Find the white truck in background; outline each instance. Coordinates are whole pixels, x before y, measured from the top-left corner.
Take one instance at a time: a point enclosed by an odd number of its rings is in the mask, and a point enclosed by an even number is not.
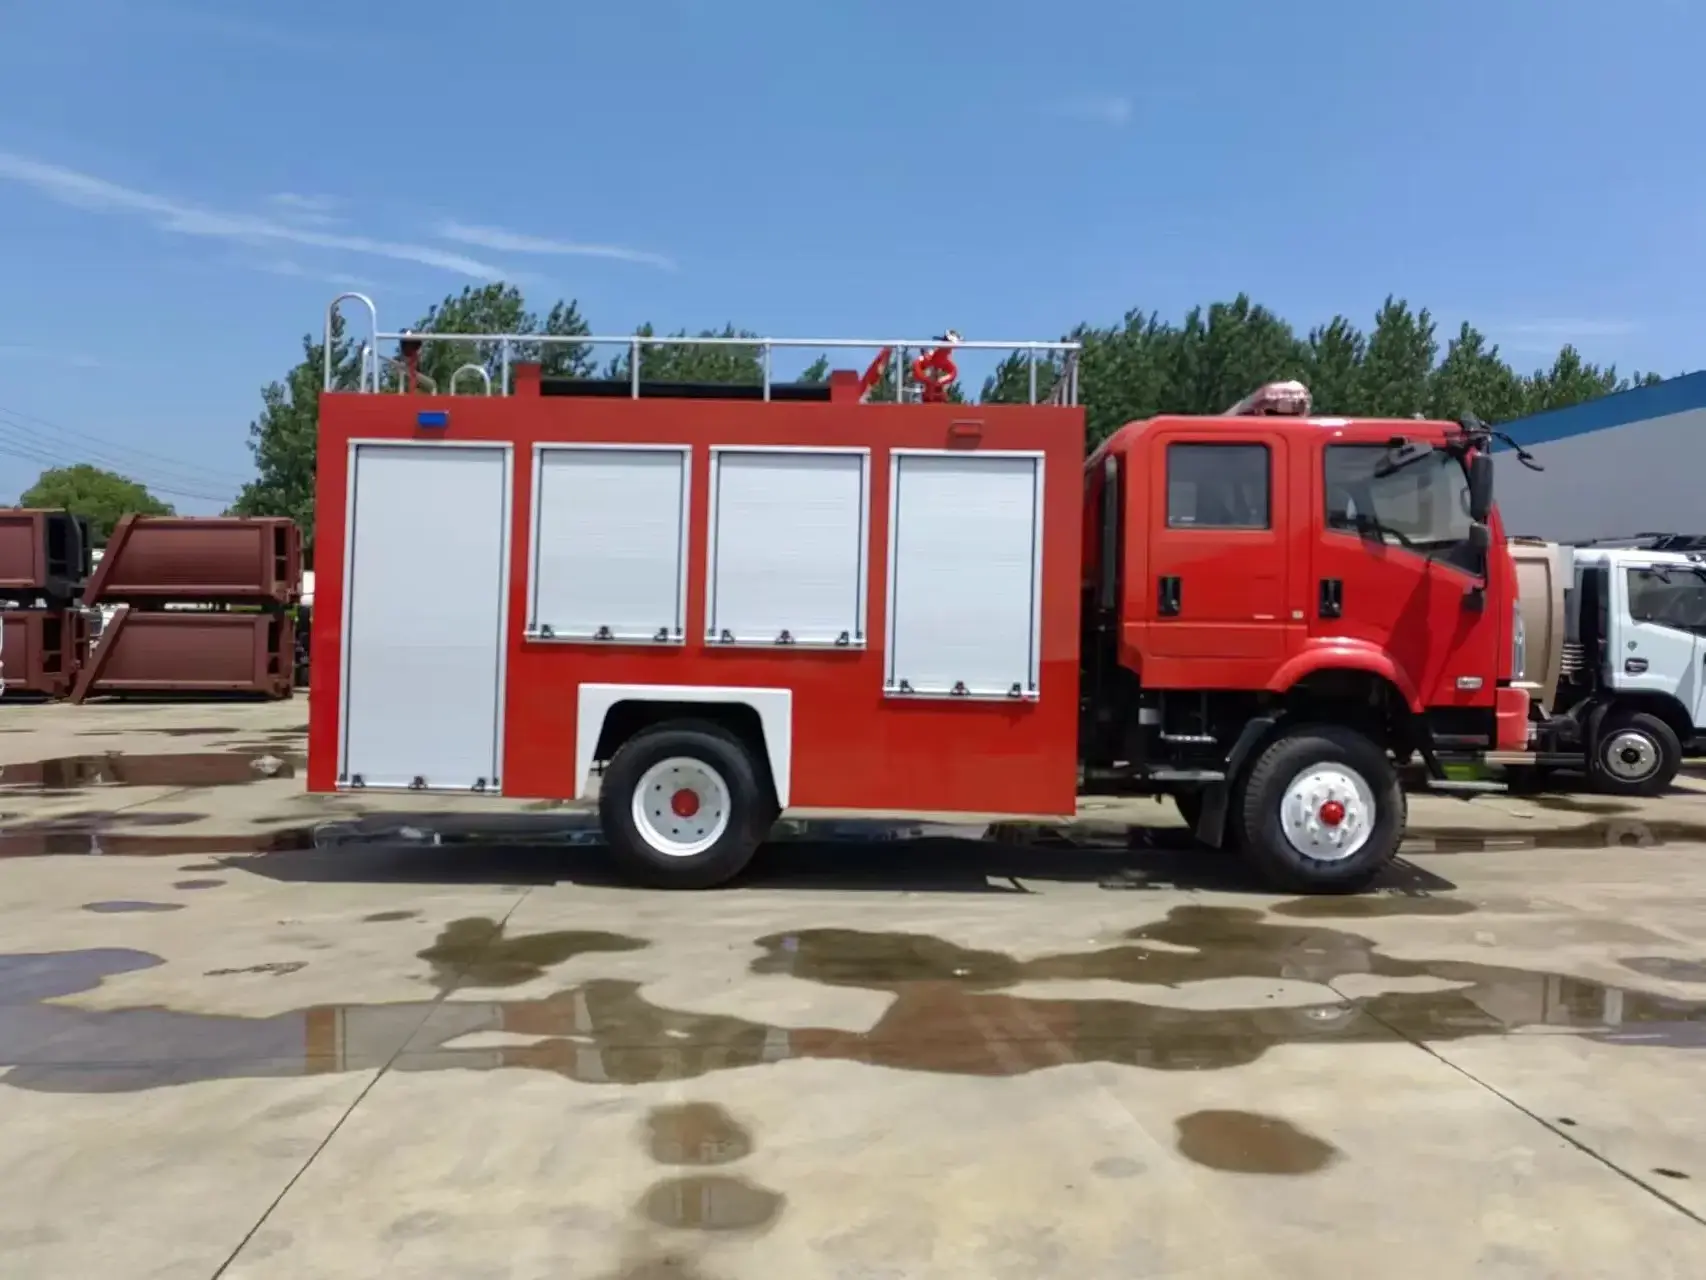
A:
[[[1706,553],[1654,548],[1691,540],[1654,536],[1574,547],[1527,538],[1510,539],[1520,593],[1516,681],[1530,692],[1533,722],[1528,753],[1493,754],[1487,761],[1513,771],[1583,770],[1599,791],[1630,796],[1659,794],[1673,782],[1685,755],[1706,745]]]

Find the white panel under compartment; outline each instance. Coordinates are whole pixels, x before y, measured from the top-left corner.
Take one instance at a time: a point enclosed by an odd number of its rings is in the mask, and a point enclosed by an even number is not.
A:
[[[1031,454],[895,450],[891,463],[887,671],[885,690],[892,695],[1028,698],[1038,697],[1040,622],[1042,456]]]
[[[863,450],[719,448],[713,451],[706,636],[708,643],[856,647],[864,646],[868,527],[868,452]]]
[[[352,445],[346,561],[341,785],[497,790],[500,773],[511,484],[510,451],[505,447],[367,443]]]
[[[684,640],[689,453],[685,447],[550,445],[536,448],[528,630],[529,638],[588,641],[619,641],[680,644]]]

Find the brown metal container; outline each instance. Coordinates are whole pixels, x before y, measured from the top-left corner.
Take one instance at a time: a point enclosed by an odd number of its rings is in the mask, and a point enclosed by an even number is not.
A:
[[[89,631],[87,615],[75,608],[0,611],[0,653],[6,697],[65,697],[71,690],[81,665],[88,659]]]
[[[107,625],[96,648],[77,676],[72,702],[113,694],[211,694],[258,695],[273,699],[289,698],[292,692],[294,638],[292,619],[281,613],[227,613],[180,611],[141,611],[131,608],[119,610]]]
[[[158,603],[178,601],[291,604],[300,595],[302,574],[301,534],[294,522],[281,517],[237,518],[158,517],[130,515],[120,519],[84,591],[88,603]]]
[[[86,522],[60,509],[0,509],[0,595],[45,596],[55,600],[73,599],[91,568]]]

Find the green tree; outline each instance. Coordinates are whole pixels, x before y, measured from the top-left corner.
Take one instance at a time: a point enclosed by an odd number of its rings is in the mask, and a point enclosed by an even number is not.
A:
[[[435,305],[412,327],[414,331],[430,334],[536,334],[557,337],[579,337],[591,332],[574,301],[558,301],[542,321],[527,306],[522,293],[512,285],[493,283],[469,287]],[[502,389],[503,352],[502,343],[429,341],[422,343],[419,370],[440,393],[448,393],[456,371],[471,364],[486,371],[495,391]],[[580,343],[513,342],[510,347],[510,364],[539,363],[544,377],[589,377],[595,364],[590,348]],[[456,383],[456,390],[464,395],[481,391],[480,378],[465,372]],[[398,365],[387,362],[383,384],[395,390],[402,375]]]
[[[104,545],[117,521],[125,514],[174,515],[174,507],[154,497],[143,485],[117,473],[86,464],[44,470],[33,485],[21,495],[19,503],[23,508],[59,508],[88,518],[94,544]]]
[[[1311,391],[1313,410],[1319,414],[1339,416],[1357,412],[1361,403],[1362,382],[1361,373],[1367,347],[1366,339],[1350,320],[1336,315],[1331,321],[1310,331],[1301,351],[1301,378]]]
[[[282,515],[293,519],[302,530],[305,548],[312,549],[314,532],[315,467],[318,407],[324,375],[324,343],[306,335],[302,339],[303,358],[284,378],[262,389],[263,411],[249,426],[249,446],[256,463],[256,478],[242,488],[230,512],[235,515]],[[333,388],[352,391],[358,384],[358,351],[346,336],[341,321],[333,329]]]
[[[1481,333],[1465,322],[1447,347],[1446,355],[1429,379],[1427,414],[1433,418],[1461,422],[1470,413],[1489,423],[1503,422],[1523,415],[1528,400],[1523,380],[1500,356],[1497,346],[1489,346]]]
[[[1429,384],[1437,351],[1434,321],[1426,309],[1412,313],[1407,302],[1388,296],[1376,317],[1361,364],[1357,413],[1368,416],[1407,418],[1426,412],[1429,396]]]
[[[764,375],[761,346],[731,340],[756,338],[762,336],[747,330],[738,330],[731,323],[718,330],[702,330],[691,336],[683,329],[664,336],[668,339],[715,339],[711,342],[674,341],[647,342],[640,345],[640,376],[645,381],[684,382],[730,385],[762,385]],[[626,379],[631,376],[632,350],[624,350],[611,358],[605,371],[605,377]],[[636,337],[651,339],[658,336],[654,327],[648,322],[634,330]]]

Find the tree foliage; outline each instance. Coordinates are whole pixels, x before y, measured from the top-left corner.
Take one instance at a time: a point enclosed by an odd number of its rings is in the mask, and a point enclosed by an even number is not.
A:
[[[1494,424],[1660,380],[1656,373],[1621,377],[1613,366],[1592,365],[1574,347],[1564,346],[1550,366],[1522,375],[1474,326],[1463,324],[1441,353],[1433,316],[1397,298],[1386,298],[1367,333],[1343,315],[1298,336],[1288,323],[1243,296],[1189,312],[1178,325],[1135,309],[1114,327],[1081,326],[1066,336],[1082,343],[1078,393],[1086,408],[1092,442],[1100,441],[1123,423],[1164,413],[1209,414],[1221,412],[1264,382],[1297,377],[1310,388],[1316,413],[1335,415],[1405,418],[1419,415],[1458,420],[1469,411]],[[981,389],[984,402],[1021,403],[1029,399],[1029,362],[1021,352],[1003,361]],[[1049,359],[1037,370],[1040,389],[1045,395],[1059,376],[1060,362]]]
[[[154,497],[145,486],[114,472],[85,463],[42,471],[35,483],[19,497],[20,506],[28,508],[58,508],[89,518],[92,542],[99,546],[105,543],[118,520],[125,514],[162,515],[175,514],[172,506]]]
[[[1081,343],[1079,390],[1094,444],[1124,423],[1164,413],[1218,414],[1265,382],[1294,377],[1308,385],[1320,414],[1460,420],[1468,412],[1496,423],[1659,380],[1655,374],[1620,376],[1614,366],[1596,366],[1568,345],[1545,367],[1521,374],[1482,333],[1466,323],[1442,347],[1432,313],[1390,296],[1365,331],[1343,314],[1303,332],[1245,295],[1190,310],[1177,324],[1137,308],[1110,326],[1080,325],[1066,336]],[[249,430],[257,474],[232,510],[245,514],[284,514],[298,521],[312,545],[315,425],[322,374],[320,341],[305,336],[301,364],[262,391],[263,410]],[[619,350],[602,360],[585,343],[527,341],[527,334],[572,339],[591,332],[575,301],[558,301],[540,318],[514,285],[496,283],[464,289],[430,308],[413,328],[421,333],[523,335],[509,346],[510,365],[537,360],[546,376],[630,378],[633,349]],[[647,380],[757,385],[763,379],[763,352],[753,333],[730,324],[693,335],[718,343],[646,342],[640,346],[640,375]],[[503,374],[503,345],[470,337],[469,341],[423,343],[419,368],[441,392],[449,392],[453,373],[471,363],[486,371],[497,391]],[[999,364],[980,390],[984,403],[1024,403],[1031,394],[1030,357],[1017,352]],[[339,328],[334,334],[334,385],[343,390],[357,386],[361,355]],[[1039,394],[1047,396],[1061,375],[1061,361],[1038,357],[1035,375]],[[380,386],[396,390],[400,368],[388,358],[378,368]],[[832,362],[819,357],[798,378],[823,382]],[[465,371],[455,385],[463,395],[481,391],[480,379]],[[875,402],[895,399],[892,377],[872,390]],[[948,398],[963,403],[967,395],[957,381]],[[648,323],[634,332],[644,339],[659,337]]]

